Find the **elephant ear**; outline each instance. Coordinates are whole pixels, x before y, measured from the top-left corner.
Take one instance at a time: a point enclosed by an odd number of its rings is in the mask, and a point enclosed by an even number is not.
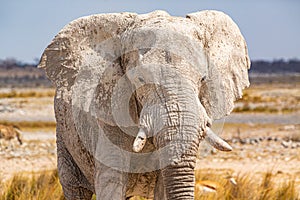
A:
[[[194,22],[199,29],[197,31],[197,38],[200,40],[207,57],[207,69],[199,85],[199,98],[202,104],[205,108],[208,114],[213,120],[222,118],[230,113],[234,107],[234,101],[241,98],[243,89],[249,86],[248,71],[250,64],[246,43],[238,27],[229,16],[221,12],[215,11],[202,11],[186,15],[187,18]]]
[[[111,98],[114,85],[124,74],[124,69],[121,68],[120,53],[121,47],[120,36],[134,21],[137,15],[133,13],[122,13],[118,14],[102,14],[83,17],[73,21],[64,27],[55,37],[45,50],[40,60],[39,67],[44,68],[48,77],[56,87],[56,98],[64,101],[70,104],[75,105],[81,110],[87,112],[91,112],[92,108],[97,107],[97,117],[104,122],[114,125],[111,108]]]

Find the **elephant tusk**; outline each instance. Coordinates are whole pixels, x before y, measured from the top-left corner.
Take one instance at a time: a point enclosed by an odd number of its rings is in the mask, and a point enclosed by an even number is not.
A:
[[[133,146],[133,151],[136,152],[140,152],[143,148],[145,146],[146,140],[146,135],[143,129],[140,129],[134,141]]]
[[[232,151],[232,147],[225,141],[217,135],[208,127],[206,129],[206,135],[205,140],[211,145],[215,148],[222,151]]]

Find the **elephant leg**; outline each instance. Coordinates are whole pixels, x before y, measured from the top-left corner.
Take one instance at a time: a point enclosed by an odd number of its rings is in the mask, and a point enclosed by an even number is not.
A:
[[[102,125],[102,134],[99,134],[97,146],[95,154],[95,189],[97,200],[109,200],[113,199],[120,200],[120,199],[125,200],[126,195],[128,174],[128,170],[130,166],[130,156],[127,152],[131,147],[131,143],[130,136],[121,131],[118,127],[106,125]]]
[[[162,175],[160,171],[159,173],[155,187],[154,192],[154,200],[166,200],[165,193],[165,189],[163,183]]]
[[[77,199],[84,200],[89,200],[92,198],[93,192],[86,187],[90,185],[85,177],[73,159],[69,152],[66,148],[61,138],[58,135],[57,140],[57,145],[58,167],[58,172],[60,180],[60,182],[63,188],[64,195],[67,200],[73,200]]]
[[[102,165],[101,167],[97,167],[95,178],[95,182],[96,194],[97,200],[109,200],[113,199],[120,200],[125,200],[126,198],[126,191],[127,173],[115,170],[106,166]]]

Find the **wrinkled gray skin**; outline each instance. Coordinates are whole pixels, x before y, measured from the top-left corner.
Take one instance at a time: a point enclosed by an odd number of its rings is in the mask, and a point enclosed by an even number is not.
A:
[[[234,101],[242,96],[242,90],[249,85],[247,70],[250,66],[246,44],[236,24],[226,14],[215,11],[204,11],[190,14],[185,18],[172,16],[162,11],[156,11],[148,14],[140,15],[133,13],[103,14],[84,17],[72,22],[61,30],[44,52],[39,67],[44,68],[48,76],[56,86],[55,109],[57,124],[57,137],[58,171],[66,199],[90,199],[94,192],[98,199],[125,199],[134,195],[157,199],[194,199],[194,172],[196,157],[200,142],[205,136],[205,127],[210,126],[212,121],[227,115],[232,111]],[[141,152],[133,154],[132,145],[139,129],[145,131],[148,138],[145,146]],[[148,158],[139,157],[138,165],[132,166],[133,155],[143,156],[145,152],[156,152],[152,163],[156,167],[146,171]],[[110,148],[117,147],[128,152],[123,156]],[[111,143],[102,142],[102,132]],[[128,91],[133,91],[130,100],[126,101]],[[123,76],[123,83],[115,89]],[[132,119],[129,123],[128,116]]]

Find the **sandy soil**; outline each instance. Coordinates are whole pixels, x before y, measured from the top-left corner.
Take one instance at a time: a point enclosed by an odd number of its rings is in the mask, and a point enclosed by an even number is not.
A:
[[[0,140],[0,179],[7,180],[15,174],[23,172],[33,172],[46,170],[51,169],[55,169],[57,164],[56,157],[56,152],[55,133],[50,131],[43,131],[45,132],[35,131],[28,132],[22,131],[22,140],[23,144],[21,146],[16,139],[10,141]]]
[[[298,137],[300,133],[300,125],[267,125],[255,127],[255,125],[249,126],[241,124],[225,124],[222,136],[230,143],[233,148],[233,152],[223,152],[217,151],[205,144],[203,144],[204,148],[200,154],[197,164],[197,169],[219,171],[224,171],[234,176],[241,173],[257,174],[261,174],[264,172],[271,172],[283,180],[292,177],[296,178],[296,182],[300,190],[300,137],[295,141],[290,140],[291,137],[296,136]],[[260,131],[254,131],[258,129]]]

